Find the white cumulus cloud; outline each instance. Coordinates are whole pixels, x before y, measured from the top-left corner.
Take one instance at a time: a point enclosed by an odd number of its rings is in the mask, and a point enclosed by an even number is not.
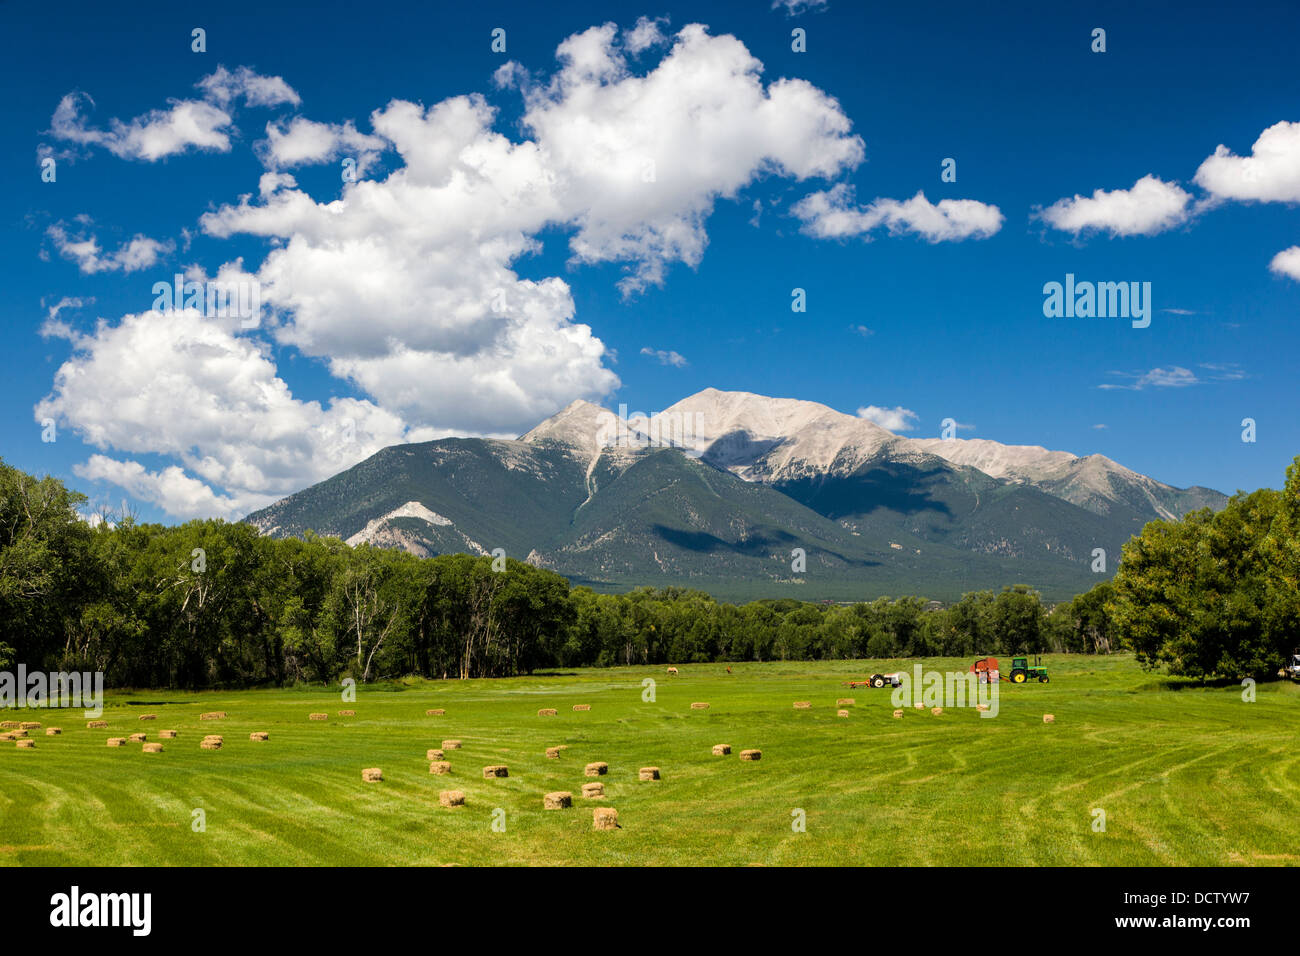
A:
[[[1077,194],[1072,198],[1062,199],[1041,211],[1040,217],[1055,229],[1076,234],[1098,231],[1108,232],[1113,236],[1152,235],[1176,227],[1190,218],[1192,196],[1176,184],[1163,181],[1150,174],[1140,178],[1130,189],[1105,190],[1098,188],[1089,198]]]
[[[802,231],[817,238],[844,238],[863,235],[883,226],[892,234],[914,234],[934,243],[992,236],[1002,227],[1003,215],[997,206],[966,199],[945,199],[933,204],[920,192],[906,201],[879,198],[864,207],[854,204],[852,188],[841,182],[830,189],[809,194],[792,207],[791,213],[803,222]]]
[[[918,414],[901,406],[897,406],[892,408],[870,405],[857,409],[857,415],[878,425],[892,432],[907,431],[911,430],[919,419]]]
[[[1300,122],[1283,122],[1275,124],[1264,130],[1253,145],[1251,156],[1236,156],[1225,145],[1219,145],[1213,154],[1202,163],[1195,175],[1195,182],[1217,199],[1226,200],[1277,202],[1300,202]]]

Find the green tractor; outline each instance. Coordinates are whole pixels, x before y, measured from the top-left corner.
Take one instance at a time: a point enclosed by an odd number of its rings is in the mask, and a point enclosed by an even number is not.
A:
[[[1022,684],[1029,680],[1036,680],[1041,683],[1049,682],[1049,678],[1047,668],[1041,664],[1041,655],[1036,655],[1034,665],[1030,666],[1027,657],[1014,657],[1010,674],[1010,682],[1018,684]]]

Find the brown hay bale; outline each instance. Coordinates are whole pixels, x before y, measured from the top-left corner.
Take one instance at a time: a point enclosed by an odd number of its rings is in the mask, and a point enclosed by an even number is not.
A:
[[[638,772],[640,781],[655,781],[660,779],[660,768],[656,767],[641,767]]]
[[[40,722],[28,721],[19,723],[19,729],[28,731],[37,729],[41,729],[42,725]]]
[[[149,721],[158,719],[156,714],[143,714],[145,715],[140,715],[138,719],[141,721]]]
[[[918,710],[924,709],[924,704],[921,702],[914,703],[914,708]]]
[[[163,752],[163,744],[156,742],[147,742],[142,745],[142,752],[147,753],[159,753]]]
[[[264,742],[269,740],[269,732],[250,732],[249,737],[250,741],[259,742]]]
[[[446,791],[441,791],[439,795],[439,802],[441,806],[447,807],[464,806],[466,797],[464,791],[458,790],[450,790]]]
[[[851,706],[855,705],[855,698],[841,698],[837,700],[837,707]]]
[[[50,727],[45,730],[46,736],[59,736],[62,732],[61,728],[55,727]]]
[[[543,802],[544,809],[549,810],[572,808],[573,796],[571,792],[552,792],[544,795]]]
[[[842,709],[837,711],[837,717],[842,718],[848,718],[850,715],[849,710]]]
[[[585,776],[590,777],[602,776],[608,773],[608,764],[605,762],[593,762],[587,764],[584,769]]]
[[[903,717],[904,711],[900,709],[893,710],[893,717],[897,719]]]
[[[508,777],[508,768],[504,765],[491,765],[483,767],[482,774],[485,779],[498,778],[503,778]]]
[[[0,733],[0,742],[14,742],[17,738],[12,732]]]
[[[712,754],[716,756],[727,755],[731,754],[731,746],[727,744],[717,744],[712,747]]]
[[[200,744],[201,749],[214,751],[222,749],[223,743],[221,740],[214,740],[205,738]]]
[[[134,733],[129,735],[129,741],[132,743],[144,743],[147,739],[147,735],[143,733]]]
[[[309,720],[316,721],[326,721],[328,718],[328,714],[324,713],[313,713],[309,715]]]
[[[666,673],[670,675],[676,675],[679,673],[677,668],[669,666],[667,669]]]
[[[743,750],[739,754],[741,761],[757,761],[761,759],[762,755],[761,750],[753,749]]]
[[[603,807],[597,807],[593,813],[593,829],[598,830],[611,830],[619,828],[617,811],[613,808]]]
[[[808,701],[796,701],[793,705],[794,709],[801,709],[806,710],[811,708],[811,703]]]
[[[545,753],[546,757],[552,759],[557,759],[560,757],[563,747],[547,747]]]
[[[108,727],[108,722],[105,720],[92,720],[87,723],[87,729],[104,729]]]
[[[17,730],[13,731],[10,731],[10,734],[14,739],[25,738],[29,736],[29,731],[25,730]]]
[[[19,729],[20,724],[16,721],[9,720],[0,722],[0,729],[6,730]]]
[[[576,704],[571,708],[575,712],[585,712],[590,711],[592,705],[588,704]]]
[[[429,772],[436,775],[445,775],[451,773],[451,762],[436,760],[430,763]]]
[[[694,702],[690,704],[690,709],[695,710],[707,710],[710,706],[708,702]]]
[[[426,710],[426,716],[441,716],[445,715],[445,709],[438,708],[440,709],[432,709]]]
[[[936,706],[931,709],[932,715],[937,716],[942,715],[943,711],[943,707]]]
[[[107,742],[107,746],[111,748],[121,747],[125,745],[127,739],[123,738],[108,738]]]
[[[361,772],[363,782],[382,782],[383,778],[382,772],[380,768],[364,768]]]
[[[1043,723],[1054,723],[1055,719],[1054,714],[1043,714]]]
[[[426,759],[432,761],[439,761],[444,759],[444,751],[440,749],[428,749],[426,752]]]
[[[35,749],[35,741],[28,739],[20,739],[16,741],[16,748],[21,749]]]
[[[163,730],[159,732],[159,737],[162,739],[175,739],[177,736],[177,731],[173,730]]]
[[[356,710],[338,710],[338,716],[343,717],[351,717],[356,715]]]
[[[582,796],[586,799],[602,799],[605,797],[604,784],[600,782],[594,782],[592,783],[584,783],[582,786]]]
[[[201,721],[210,720],[216,720],[225,719],[228,714],[223,711],[218,712],[202,713],[199,718]]]
[[[555,708],[543,708],[538,710],[537,715],[540,716],[557,716],[558,712]]]
[[[210,734],[205,736],[203,739],[208,740],[219,742],[220,743],[225,741],[222,735]]]
[[[445,750],[456,750],[461,749],[463,743],[459,740],[442,740],[442,748]]]
[[[985,704],[977,704],[976,707],[977,711],[981,711],[981,712],[989,710],[989,705]]]

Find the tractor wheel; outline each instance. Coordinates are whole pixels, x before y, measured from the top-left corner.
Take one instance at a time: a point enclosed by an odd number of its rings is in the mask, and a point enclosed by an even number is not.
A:
[[[1049,682],[1049,678],[1046,674],[1039,677],[1039,683],[1045,683]]]
[[[871,686],[874,688],[880,688],[884,686],[885,682],[883,675],[877,674],[872,676],[871,681]]]
[[[1011,677],[1012,682],[1018,684],[1022,684],[1026,681],[1027,677],[1026,673],[1022,671],[1014,671]]]

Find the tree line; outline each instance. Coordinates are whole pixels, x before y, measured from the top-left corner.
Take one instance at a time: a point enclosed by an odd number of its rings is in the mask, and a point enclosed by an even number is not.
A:
[[[1045,652],[1096,653],[1131,647],[1145,664],[1199,677],[1274,670],[1296,634],[1300,463],[1288,471],[1287,490],[1235,496],[1222,513],[1197,512],[1177,522],[1153,522],[1128,544],[1116,578],[1051,609],[1027,586],[971,593],[946,608],[913,596],[842,605],[775,599],[733,605],[686,588],[640,588],[624,594],[598,593],[524,562],[466,555],[426,557],[323,537],[268,539],[246,524],[204,519],[174,526],[138,523],[129,516],[89,523],[77,513],[86,499],[51,477],[35,478],[0,462],[0,670],[22,661],[29,669],[102,671],[109,686],[199,688],[386,679],[409,675],[444,678],[512,676],[544,668],[702,662],[1005,655]]]

